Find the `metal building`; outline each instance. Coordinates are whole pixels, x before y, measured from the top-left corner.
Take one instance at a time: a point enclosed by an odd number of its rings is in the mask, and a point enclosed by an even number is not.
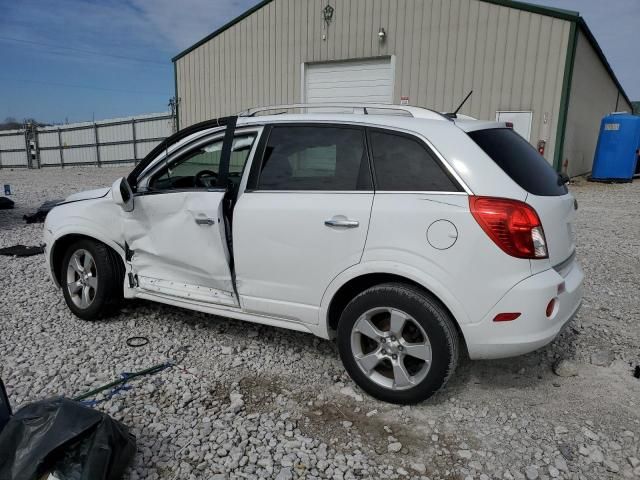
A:
[[[251,107],[287,103],[333,101],[405,103],[446,111],[454,109],[471,89],[474,93],[460,112],[477,118],[513,121],[516,130],[536,146],[541,146],[549,163],[573,176],[590,171],[601,117],[612,111],[631,111],[631,103],[586,24],[578,13],[506,0],[265,0],[173,58],[180,128]]]

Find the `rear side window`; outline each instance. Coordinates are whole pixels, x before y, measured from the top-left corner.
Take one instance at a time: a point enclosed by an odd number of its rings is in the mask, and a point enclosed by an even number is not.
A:
[[[523,138],[511,129],[505,128],[492,129],[472,131],[468,133],[478,146],[514,181],[525,190],[533,195],[546,196],[560,196],[567,193],[567,189],[560,179],[558,175],[548,162]]]
[[[258,184],[258,190],[348,190],[371,189],[372,185],[365,147],[364,130],[356,128],[313,126],[285,126],[272,127],[264,154]]]
[[[377,190],[388,191],[437,191],[454,192],[461,190],[445,171],[436,157],[421,141],[404,135],[372,130],[370,136]]]

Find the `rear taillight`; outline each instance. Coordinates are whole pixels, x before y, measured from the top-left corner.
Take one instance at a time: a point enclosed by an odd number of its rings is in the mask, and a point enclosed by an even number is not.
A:
[[[537,259],[548,258],[545,235],[539,218],[535,210],[529,205],[523,202],[510,199],[490,197],[469,196],[470,210],[475,219],[488,236],[505,252],[512,256],[520,258]]]

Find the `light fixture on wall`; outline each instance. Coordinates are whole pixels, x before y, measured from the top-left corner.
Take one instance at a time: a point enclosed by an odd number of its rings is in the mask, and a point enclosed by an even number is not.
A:
[[[334,10],[335,12],[334,7],[327,3],[327,4],[322,11],[323,14],[323,18],[327,27],[328,27],[331,22],[333,18]]]
[[[384,42],[386,39],[386,32],[383,27],[380,27],[378,34],[379,40],[380,42]]]

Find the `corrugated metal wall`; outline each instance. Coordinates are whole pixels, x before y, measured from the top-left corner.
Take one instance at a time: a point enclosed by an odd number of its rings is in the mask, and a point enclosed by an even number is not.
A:
[[[494,119],[498,110],[533,110],[532,143],[542,138],[548,141],[545,157],[553,159],[558,116],[570,22],[475,0],[335,0],[330,3],[335,9],[332,22],[327,28],[321,14],[326,0],[275,0],[176,61],[181,128],[206,119],[234,113],[253,106],[299,102],[302,94],[301,64],[305,63],[395,55],[394,102],[399,103],[401,96],[409,96],[409,103],[446,111],[454,109],[470,89],[475,92],[462,112],[483,119]],[[381,26],[387,33],[386,42],[380,42],[377,34]]]
[[[564,145],[564,153],[562,158],[563,168],[570,176],[585,174],[591,171],[599,133],[600,123],[604,116],[616,110],[632,112],[631,106],[619,92],[618,88],[605,68],[600,59],[584,34],[580,31],[578,35],[570,94]]]
[[[134,163],[142,159],[161,141],[173,132],[173,117],[169,114],[151,114],[125,118],[38,128],[37,133],[37,148],[40,166],[57,166],[73,164],[91,164]],[[28,167],[24,130],[8,132],[0,132],[0,167]],[[37,161],[31,161],[31,167],[39,166]]]

